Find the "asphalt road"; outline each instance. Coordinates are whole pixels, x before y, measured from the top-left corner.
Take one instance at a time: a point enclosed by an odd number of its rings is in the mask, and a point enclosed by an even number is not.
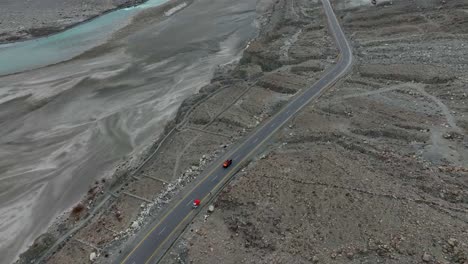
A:
[[[209,200],[211,193],[216,191],[255,154],[257,150],[271,138],[273,134],[285,124],[299,111],[318,96],[323,91],[332,85],[351,69],[353,59],[351,48],[339,24],[331,6],[329,0],[322,0],[324,9],[326,13],[330,31],[340,52],[339,59],[336,65],[325,73],[321,79],[298,95],[281,110],[264,124],[248,136],[246,140],[232,148],[205,170],[199,177],[190,191],[171,205],[168,211],[146,234],[136,246],[129,248],[125,258],[120,263],[125,264],[145,264],[158,262],[164,253],[168,249],[185,227],[192,219],[199,210],[192,209],[192,200],[197,199],[204,201]],[[227,169],[222,168],[223,161],[229,158],[233,160],[233,164]]]

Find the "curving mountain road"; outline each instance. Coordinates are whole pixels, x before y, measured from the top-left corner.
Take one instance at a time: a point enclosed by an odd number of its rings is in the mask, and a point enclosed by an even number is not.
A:
[[[272,136],[277,131],[299,111],[348,72],[352,65],[353,58],[351,48],[334,13],[329,0],[322,0],[323,5],[327,18],[330,31],[340,52],[338,63],[324,74],[322,78],[314,84],[306,89],[291,101],[275,115],[252,133],[243,141],[227,152],[204,171],[198,178],[195,185],[182,197],[174,201],[167,213],[149,229],[136,246],[129,248],[128,252],[124,252],[126,257],[120,262],[123,264],[138,264],[157,263],[182,231],[185,226],[189,224],[198,211],[191,208],[193,199],[209,200],[211,192],[216,192],[255,154],[257,150],[267,142]],[[222,161],[229,158],[233,159],[233,165],[227,169],[221,167]]]

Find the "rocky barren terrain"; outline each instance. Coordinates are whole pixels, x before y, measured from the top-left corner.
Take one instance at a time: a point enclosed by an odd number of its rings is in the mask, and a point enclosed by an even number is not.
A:
[[[468,125],[467,89],[468,51],[467,42],[468,4],[464,1],[387,1],[376,6],[358,5],[359,1],[335,0],[333,5],[354,48],[355,65],[351,74],[333,87],[286,126],[259,158],[242,171],[214,202],[216,210],[210,214],[204,209],[164,259],[163,263],[468,263]],[[328,36],[319,5],[304,1],[283,0],[276,3],[270,18],[279,20],[273,39],[279,43],[291,43],[289,49],[272,44],[264,34],[250,46],[246,53],[256,58],[239,67],[255,69],[257,63],[264,71],[261,80],[277,72],[287,72],[302,76],[311,76],[326,65],[326,56],[336,55],[335,51],[327,48],[331,43],[321,41]],[[292,23],[297,14],[300,22]]]
[[[0,4],[0,43],[5,42],[14,42],[44,36],[61,31],[72,26],[100,15],[106,12],[120,8],[132,6],[140,4],[147,0],[108,0],[104,1],[88,0],[43,0],[39,1],[21,0],[2,0]]]
[[[274,7],[270,1],[260,1],[258,6],[259,22],[263,29],[260,37],[251,43],[239,64],[225,65],[216,72],[211,84],[201,89],[199,94],[189,99],[182,105],[176,118],[166,129],[166,137],[156,143],[150,153],[157,149],[144,165],[136,169],[128,166],[136,161],[124,162],[113,181],[97,182],[91,186],[87,196],[59,221],[26,252],[21,257],[18,263],[28,263],[33,260],[40,260],[49,263],[88,263],[91,256],[97,255],[95,261],[99,263],[112,263],[121,258],[121,251],[128,243],[132,243],[133,235],[140,230],[145,223],[156,220],[166,208],[165,204],[176,194],[184,191],[183,187],[188,186],[205,166],[221,153],[233,142],[240,139],[269,116],[273,114],[295,93],[318,78],[325,67],[333,63],[336,51],[320,19],[314,18],[314,14],[320,12],[320,5],[310,4],[309,20],[317,23],[306,25],[294,15],[288,19],[289,26],[283,27],[285,17],[283,13],[271,12]],[[307,48],[313,55],[303,52],[302,47]],[[274,48],[266,50],[265,41]],[[308,32],[301,36],[301,32]],[[313,42],[317,46],[310,46]],[[275,52],[277,48],[281,53]]]
[[[228,187],[222,191],[214,202],[215,211],[210,214],[203,209],[162,262],[173,263],[466,263],[468,259],[468,144],[467,74],[468,4],[461,0],[445,1],[394,1],[372,6],[366,1],[336,1],[332,3],[354,48],[355,64],[352,72],[294,118],[257,158],[238,174]],[[258,3],[260,34],[249,45],[239,63],[220,68],[210,84],[183,104],[176,119],[166,130],[167,137],[152,149],[158,149],[145,165],[130,173],[125,163],[115,182],[98,182],[91,187],[87,198],[46,235],[41,238],[22,257],[19,263],[29,263],[62,237],[67,238],[44,259],[46,263],[90,263],[90,257],[97,263],[113,263],[122,257],[121,249],[132,242],[132,237],[144,224],[158,219],[168,201],[192,182],[201,170],[232,143],[240,139],[280,108],[287,100],[318,79],[325,70],[336,61],[338,54],[328,31],[320,2],[305,0],[263,0]],[[110,200],[104,200],[105,194],[112,193]]]

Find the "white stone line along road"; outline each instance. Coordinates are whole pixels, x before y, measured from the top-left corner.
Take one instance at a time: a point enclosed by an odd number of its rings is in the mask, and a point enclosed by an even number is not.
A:
[[[147,232],[143,232],[137,240],[137,244],[128,248],[124,253],[124,257],[120,263],[125,264],[145,264],[158,262],[163,255],[194,217],[198,211],[191,208],[193,199],[209,200],[210,193],[218,191],[255,153],[263,145],[287,122],[299,111],[318,96],[323,91],[332,85],[349,71],[353,61],[352,50],[337,20],[329,0],[322,0],[323,5],[327,18],[329,29],[340,52],[338,63],[324,74],[321,79],[305,90],[291,101],[275,115],[264,124],[254,131],[242,142],[233,147],[204,171],[198,178],[193,187],[184,195],[174,197],[173,201],[168,210],[162,218],[147,228]],[[233,157],[240,157],[232,160],[234,165],[224,170],[221,165],[224,160]]]

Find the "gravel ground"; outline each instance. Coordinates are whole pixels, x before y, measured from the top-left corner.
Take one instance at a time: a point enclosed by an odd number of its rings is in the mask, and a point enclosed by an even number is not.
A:
[[[2,0],[0,11],[0,43],[13,42],[49,35],[63,30],[79,23],[90,19],[112,10],[135,5],[145,2],[147,0],[108,0],[104,1],[88,0],[39,0],[35,1],[25,0]]]
[[[147,222],[158,218],[168,200],[188,186],[203,168],[217,156],[221,154],[232,142],[241,138],[266,118],[278,110],[281,105],[306,84],[315,81],[322,69],[334,59],[327,60],[328,54],[334,54],[334,48],[324,48],[325,53],[315,56],[321,63],[309,62],[310,58],[298,51],[305,45],[315,41],[320,45],[331,42],[322,26],[317,29],[317,33],[295,38],[299,29],[295,24],[283,30],[284,34],[290,35],[292,39],[277,39],[273,44],[283,52],[280,64],[270,64],[271,60],[266,57],[278,55],[261,48],[266,46],[263,36],[270,39],[279,38],[271,33],[276,29],[276,24],[266,17],[271,15],[277,16],[268,12],[269,1],[260,1],[257,13],[262,14],[258,20],[264,30],[261,38],[252,42],[244,55],[240,64],[225,65],[216,73],[210,85],[202,88],[199,94],[187,100],[182,106],[174,122],[179,128],[169,135],[161,145],[158,152],[143,167],[136,171],[133,178],[126,177],[130,168],[124,163],[111,186],[117,186],[124,182],[119,188],[111,188],[119,198],[114,199],[110,206],[105,206],[88,222],[64,242],[46,262],[61,263],[71,260],[79,252],[84,256],[94,252],[98,254],[97,263],[111,263],[122,257],[120,253],[123,247],[132,242],[135,233]],[[39,238],[33,246],[22,257],[19,263],[26,263],[40,255],[53,241],[81,223],[83,219],[90,215],[103,196],[101,191],[108,189],[110,182],[98,182],[91,188],[88,196],[83,200],[83,204],[90,204],[90,207],[76,213],[65,215],[58,225],[51,228],[46,236],[47,240]],[[316,68],[319,72],[301,72],[299,67],[294,73],[288,70],[288,64],[298,63],[303,68]],[[289,50],[296,51],[294,55],[289,55]],[[170,130],[174,124],[170,124],[166,130]],[[292,17],[291,24],[296,23]],[[285,69],[278,68],[284,64]],[[297,47],[296,42],[303,44]]]
[[[164,263],[468,263],[468,144],[466,72],[468,66],[466,41],[467,5],[465,1],[396,1],[375,7],[356,2],[336,0],[337,13],[354,48],[356,63],[352,73],[299,114],[276,138],[260,157],[241,172],[216,200],[214,213],[202,212],[166,256]],[[308,6],[306,1],[278,1],[270,19],[279,13],[278,33],[267,47],[260,45],[255,49],[262,52],[253,61],[264,68],[265,64],[277,66],[276,71],[288,71],[294,69],[294,73],[307,76],[326,61],[322,58],[304,58],[308,54],[325,53],[324,44],[308,43],[306,36],[318,34],[320,26],[309,21],[303,15],[312,13],[316,18],[320,16],[319,5]],[[298,38],[286,54],[297,61],[286,64],[281,61],[279,42]],[[295,28],[303,30],[295,37],[288,15],[294,15],[290,7],[300,10],[301,24]],[[308,45],[311,52],[295,52],[295,47],[302,51],[300,45]]]
[[[204,208],[161,263],[467,263],[468,208],[467,177],[468,171],[466,87],[467,49],[462,45],[466,38],[463,25],[468,18],[463,1],[393,1],[392,5],[371,6],[362,1],[337,1],[338,13],[355,50],[356,64],[352,73],[303,111],[279,133],[267,149],[235,178],[216,200],[214,213],[204,213]],[[258,6],[261,32],[245,51],[239,64],[230,65],[217,73],[211,83],[183,104],[175,121],[179,129],[162,144],[157,155],[135,174],[136,178],[123,185],[118,193],[128,193],[154,201],[150,203],[124,194],[106,211],[88,223],[49,259],[49,263],[82,263],[75,257],[88,258],[94,251],[98,255],[96,263],[111,263],[119,258],[123,246],[132,241],[132,235],[149,220],[156,220],[171,197],[183,191],[205,166],[224,150],[226,145],[238,140],[275,112],[291,97],[306,85],[314,82],[336,59],[337,53],[326,27],[320,2],[305,0],[263,1]],[[87,214],[86,210],[78,215],[69,215],[68,221],[73,222]],[[50,240],[38,240],[38,248]]]

